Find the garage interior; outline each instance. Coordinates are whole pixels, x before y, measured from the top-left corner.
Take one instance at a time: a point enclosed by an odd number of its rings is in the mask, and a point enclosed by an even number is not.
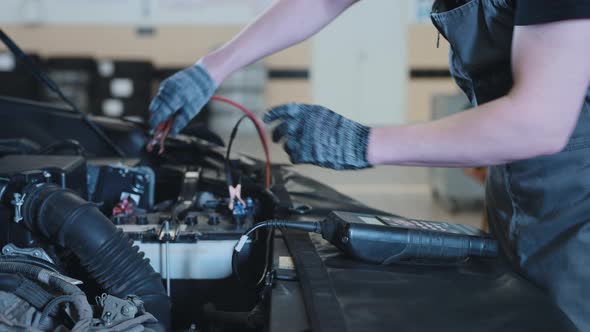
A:
[[[212,95],[201,97],[193,85],[194,95],[182,95],[179,73],[205,68],[203,58],[221,49],[271,6],[296,0],[3,0],[0,4],[0,298],[0,331],[183,331],[192,332],[473,331],[579,331],[545,287],[517,266],[498,232],[486,221],[486,167],[435,167],[382,165],[339,170],[292,162],[285,140],[273,142],[278,125],[264,122],[268,112],[280,105],[320,105],[367,128],[420,124],[447,118],[475,107],[452,76],[453,47],[433,24],[439,3],[454,3],[444,15],[477,6],[508,6],[512,1],[376,0],[356,2],[317,35],[235,71],[217,87],[211,82]],[[200,98],[204,105],[177,136],[167,134]],[[152,123],[157,102],[176,111],[156,126]],[[175,97],[165,86],[175,78],[181,107],[170,106]],[[309,23],[302,17],[295,27],[304,31]],[[581,263],[567,261],[564,270]]]

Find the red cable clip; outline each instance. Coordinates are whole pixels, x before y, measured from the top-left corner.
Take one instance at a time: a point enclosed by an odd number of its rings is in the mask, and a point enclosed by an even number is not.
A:
[[[159,145],[159,149],[158,154],[163,154],[165,147],[165,141],[170,131],[176,117],[174,116],[168,120],[163,122],[157,126],[152,137],[148,143],[146,147],[148,152],[152,152],[155,145]]]

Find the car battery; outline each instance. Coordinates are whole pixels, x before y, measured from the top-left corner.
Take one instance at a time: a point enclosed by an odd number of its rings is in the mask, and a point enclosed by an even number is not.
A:
[[[125,234],[129,236],[150,261],[153,268],[165,278],[169,275],[171,279],[196,280],[215,280],[227,278],[232,275],[232,252],[242,233],[252,225],[246,224],[237,224],[229,213],[225,214],[209,211],[193,211],[187,213],[183,219],[174,221],[170,214],[158,213],[140,214],[128,217],[122,216],[112,217],[113,221]],[[248,243],[243,250],[250,250],[250,243]],[[169,228],[165,227],[167,221]]]

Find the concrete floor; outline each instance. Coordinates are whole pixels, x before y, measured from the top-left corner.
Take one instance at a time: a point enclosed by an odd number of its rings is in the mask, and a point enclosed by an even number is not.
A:
[[[348,171],[340,172],[321,168],[310,165],[298,165],[293,167],[297,172],[329,185],[341,192],[375,208],[411,218],[469,224],[481,228],[485,228],[482,224],[482,210],[477,208],[452,214],[433,198],[429,177],[430,171],[426,168],[385,166],[359,171]],[[262,149],[256,137],[245,135],[236,139],[232,151],[238,151],[259,157],[263,156]],[[288,156],[283,150],[281,145],[271,144],[271,160],[275,163],[289,163]]]

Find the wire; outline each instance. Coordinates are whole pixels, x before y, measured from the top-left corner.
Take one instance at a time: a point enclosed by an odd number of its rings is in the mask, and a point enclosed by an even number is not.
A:
[[[42,312],[41,316],[37,323],[37,328],[39,328],[44,321],[49,315],[53,314],[54,310],[60,305],[64,303],[75,303],[76,299],[74,295],[64,295],[53,298],[49,303],[48,303]]]
[[[270,258],[271,248],[271,243],[274,236],[274,228],[272,228],[267,234],[265,252],[265,264],[263,270],[259,279],[254,286],[256,287],[260,285],[265,281],[267,273],[269,269],[271,257]],[[234,250],[232,256],[232,270],[236,278],[240,283],[244,284],[244,282],[241,278],[239,274],[239,251]],[[255,229],[262,228],[262,226]]]
[[[266,162],[265,163],[265,186],[270,189],[271,185],[271,169],[270,156],[267,138],[262,125],[253,113],[243,106],[229,99],[222,97],[218,96],[214,96],[210,99],[224,103],[228,104],[238,109],[247,115],[248,117],[254,124],[261,141],[264,150]]]
[[[0,256],[0,263],[17,263],[34,265],[41,268],[52,271],[53,272],[60,273],[55,265],[42,259],[37,258],[29,256],[19,255],[17,256]]]
[[[321,222],[295,222],[279,220],[269,220],[257,224],[246,231],[235,245],[232,255],[232,271],[235,278],[242,284],[246,284],[244,280],[241,277],[239,271],[239,253],[255,231],[262,228],[271,228],[274,232],[274,229],[293,229],[308,232],[321,233]],[[270,248],[271,240],[274,234],[273,232],[269,232],[267,236],[265,259],[266,260],[264,270],[260,278],[256,284],[257,287],[265,280],[267,271],[268,273],[270,262]]]
[[[239,283],[244,284],[246,283],[241,277],[239,271],[239,254],[242,248],[245,243],[250,237],[252,233],[261,228],[268,227],[267,223],[259,223],[248,230],[240,239],[236,245],[233,251],[232,256],[232,270],[233,274]],[[267,272],[264,272],[260,279],[255,286],[259,286],[260,280],[263,280],[265,276],[263,275]],[[245,239],[243,243],[242,244],[242,239]],[[270,234],[267,235],[270,236]]]
[[[265,281],[267,273],[269,272],[269,269],[271,262],[270,263],[271,257],[270,258],[271,250],[271,243],[274,238],[274,228],[272,228],[267,234],[267,239],[265,251],[266,254],[265,259],[265,265],[262,273],[261,276],[256,285],[260,285]]]
[[[11,52],[13,53],[16,58],[25,63],[29,70],[36,79],[44,84],[52,91],[56,94],[77,113],[81,116],[83,121],[118,155],[121,157],[125,157],[124,153],[104,132],[101,128],[100,128],[65,95],[56,83],[49,77],[31,60],[29,56],[20,49],[13,40],[4,33],[2,29],[0,29],[0,38]]]
[[[247,115],[243,115],[237,122],[234,126],[231,132],[230,137],[226,151],[225,161],[225,165],[226,179],[228,187],[233,186],[235,186],[234,185],[232,177],[232,172],[230,159],[231,151],[238,129],[243,120],[247,118],[248,116]]]
[[[62,140],[51,144],[43,148],[39,153],[43,155],[47,154],[51,154],[61,149],[69,147],[73,149],[78,155],[83,156],[85,155],[85,150],[83,146],[77,141],[72,139],[65,139],[67,140]]]

